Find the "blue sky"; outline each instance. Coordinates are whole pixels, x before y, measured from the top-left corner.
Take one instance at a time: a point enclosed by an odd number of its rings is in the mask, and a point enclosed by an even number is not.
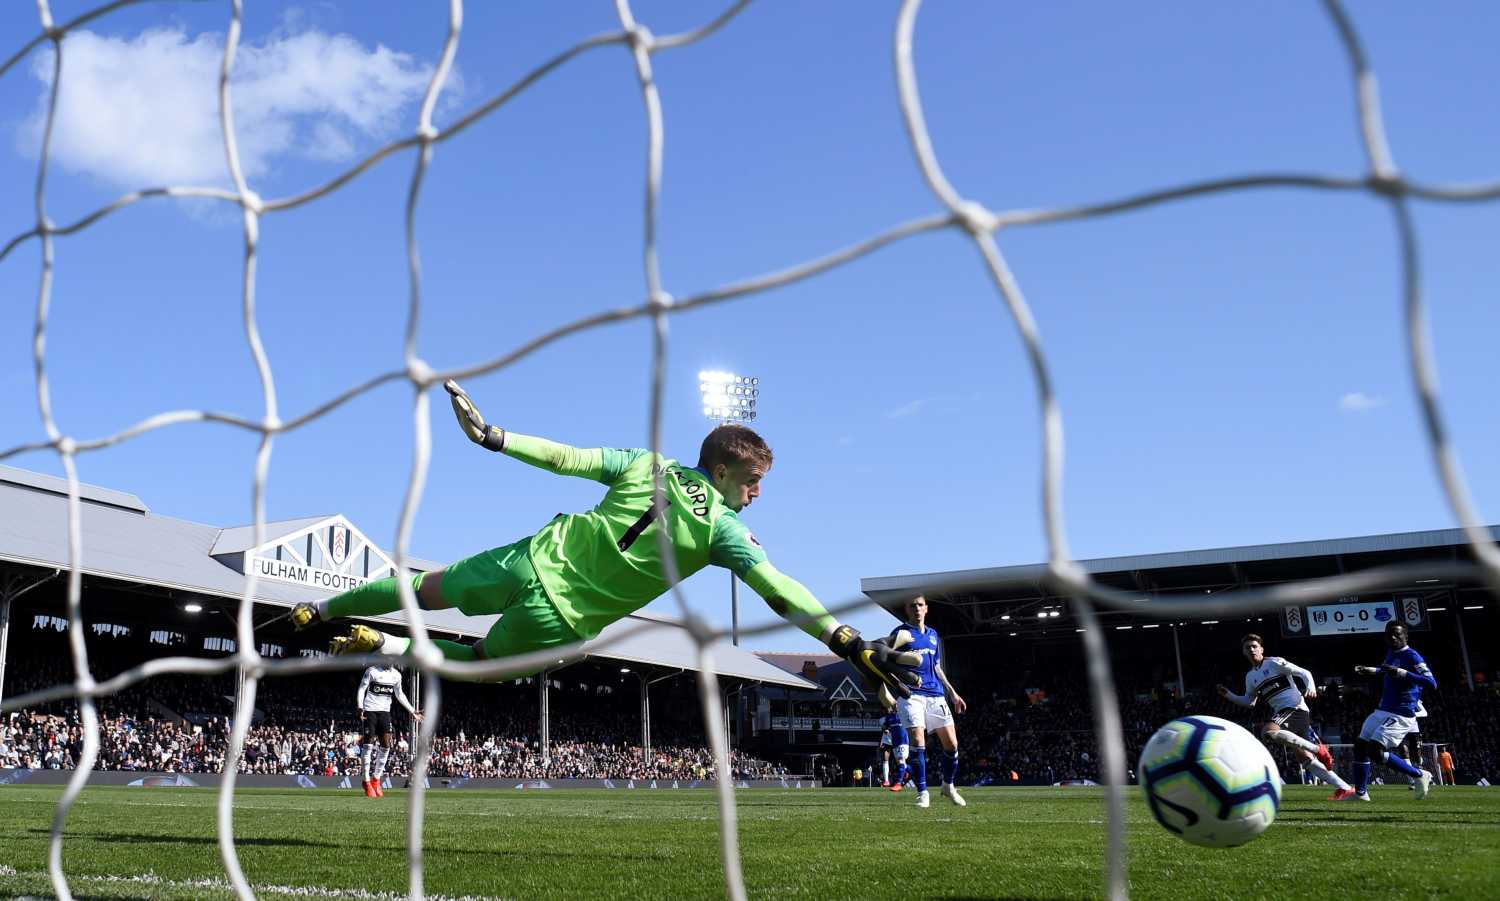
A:
[[[1277,190],[1198,198],[1110,218],[1000,232],[999,244],[1033,307],[1058,383],[1067,438],[1066,511],[1073,552],[1086,557],[1451,527],[1422,436],[1403,344],[1395,234],[1388,208],[1365,194]],[[854,597],[861,577],[1033,562],[1046,556],[1039,509],[1040,438],[1034,389],[1015,331],[968,237],[952,230],[912,238],[810,281],[672,318],[664,449],[691,460],[703,433],[695,373],[725,367],[762,378],[762,429],[779,460],[746,518],[778,565],[831,604]],[[936,153],[957,190],[997,211],[1098,201],[1199,179],[1259,172],[1363,173],[1348,64],[1318,4],[1213,10],[1190,4],[932,4],[916,23],[916,65]],[[758,2],[708,41],[654,56],[667,136],[659,242],[664,285],[678,297],[800,262],[940,209],[917,170],[899,117],[891,58],[895,3],[826,3],[806,8]],[[426,294],[419,351],[436,368],[478,363],[583,314],[640,302],[645,119],[630,55],[610,46],[580,56],[435,153],[418,212]],[[153,199],[60,240],[47,358],[55,415],[68,435],[98,438],[165,409],[199,408],[257,416],[263,402],[240,322],[238,215],[225,205]],[[440,6],[249,3],[234,96],[251,187],[281,198],[321,183],[410,129],[447,25]],[[166,184],[227,185],[213,93],[229,5],[145,3],[92,22],[66,44],[61,121],[47,195],[49,216],[66,224],[132,188]],[[258,314],[283,414],[294,415],[400,362],[407,291],[401,217],[414,157],[406,151],[320,201],[261,221]],[[1398,165],[1425,183],[1500,178],[1495,6],[1468,2],[1439,15],[1392,5],[1357,9]],[[1415,206],[1447,415],[1481,511],[1500,505],[1491,450],[1500,438],[1493,396],[1497,204]],[[588,447],[645,445],[651,331],[634,320],[572,337],[466,385],[489,418],[506,427]],[[268,502],[271,519],[342,512],[383,545],[392,542],[411,457],[410,390],[392,384],[276,441]],[[599,486],[555,477],[475,450],[456,430],[440,393],[433,398],[434,459],[411,550],[445,562],[531,533],[555,512],[590,507]],[[254,435],[220,426],[186,424],[79,459],[83,480],[138,493],[155,512],[225,526],[248,523]],[[469,4],[455,78],[436,119],[448,124],[565,47],[617,26],[611,3]],[[0,359],[0,448],[42,438],[29,347],[40,265],[34,241],[0,262],[0,292],[9,310]],[[0,77],[0,241],[30,229],[45,59],[38,53]],[[695,28],[718,6],[642,1],[634,14],[658,35]],[[694,607],[727,622],[725,577],[711,570],[686,585]],[[38,30],[32,3],[0,7],[4,57]],[[750,646],[811,649],[812,641],[787,629]],[[7,463],[59,474],[55,454],[28,454]],[[863,629],[883,632],[890,618],[875,611],[849,617]],[[89,6],[53,3],[59,22]],[[749,595],[748,620],[771,616]]]

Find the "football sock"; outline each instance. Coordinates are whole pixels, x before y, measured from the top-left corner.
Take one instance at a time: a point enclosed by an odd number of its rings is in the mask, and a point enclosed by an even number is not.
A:
[[[888,759],[882,761],[882,783],[889,783],[890,779],[890,764]]]
[[[373,747],[367,744],[362,750],[363,781],[368,782],[371,778],[371,762]]]
[[[1351,786],[1334,772],[1325,768],[1318,760],[1314,759],[1304,762],[1303,766],[1309,771],[1320,779],[1342,790],[1347,790]]]
[[[1389,766],[1402,772],[1414,777],[1419,777],[1421,773],[1419,769],[1399,755],[1392,752],[1385,752],[1385,763]]]
[[[927,791],[926,752],[924,747],[914,747],[912,751],[912,765],[917,791],[922,792]]]
[[[383,777],[386,769],[386,763],[390,753],[390,748],[378,747],[375,750],[375,758],[372,770],[373,770],[372,777],[377,780]]]
[[[941,752],[943,756],[941,762],[943,783],[948,784],[955,784],[956,775],[958,764],[958,752],[956,748],[950,751],[945,750]]]
[[[382,632],[384,639],[380,646],[379,653],[384,655],[397,656],[405,655],[413,642],[409,637],[394,635]]]
[[[394,612],[402,609],[395,576],[369,582],[354,589],[316,603],[319,615],[324,620],[355,616],[368,616]],[[411,585],[414,592],[420,588],[422,574],[418,573],[411,576]]]
[[[446,659],[457,661],[472,661],[486,659],[476,655],[472,644],[456,642],[442,639],[431,639],[433,644],[440,650]],[[392,656],[403,656],[409,653],[412,641],[409,637],[383,633],[385,637],[379,653]]]
[[[1318,745],[1303,738],[1285,729],[1281,729],[1269,735],[1271,740],[1297,747],[1312,753],[1317,753]]]
[[[1354,763],[1354,789],[1357,793],[1362,795],[1367,792],[1371,769],[1371,762],[1364,760]]]

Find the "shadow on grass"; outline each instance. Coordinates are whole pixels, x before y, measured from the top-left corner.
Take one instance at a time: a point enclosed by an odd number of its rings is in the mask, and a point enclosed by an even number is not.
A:
[[[529,860],[547,858],[563,861],[578,859],[587,861],[614,860],[636,863],[650,862],[637,852],[604,853],[591,845],[570,851],[552,851],[534,848],[495,848],[449,847],[438,841],[429,841],[426,846],[426,855],[478,856],[488,859],[512,858]],[[69,832],[68,839],[120,844],[205,845],[217,846],[217,838],[213,836],[175,836],[163,834]],[[235,847],[313,847],[337,849],[348,849],[346,844],[297,838],[251,838],[240,836],[235,839]],[[365,843],[359,846],[364,851],[385,851],[405,855],[406,845],[377,845]],[[51,836],[48,829],[34,828],[26,831],[39,836]]]
[[[67,838],[77,840],[86,840],[107,843],[134,844],[168,844],[217,845],[218,841],[215,836],[174,836],[166,834],[153,834],[67,832]],[[281,846],[343,848],[342,844],[296,838],[257,838],[235,837],[236,847],[257,846]],[[49,829],[34,828],[27,831],[36,835],[51,836]]]
[[[1074,898],[1060,896],[1039,898],[1034,896],[1018,896],[1004,895],[1000,896],[978,895],[971,896],[961,895],[931,895],[926,897],[934,899],[943,899],[943,901],[1075,901]]]

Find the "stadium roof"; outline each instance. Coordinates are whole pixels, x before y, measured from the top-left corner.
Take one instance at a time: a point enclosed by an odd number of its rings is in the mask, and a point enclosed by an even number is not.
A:
[[[264,541],[256,547],[251,526],[224,528],[154,514],[133,494],[83,484],[81,488],[82,568],[84,575],[233,601],[242,598],[247,580],[242,571],[258,549],[263,553],[289,536],[306,537],[309,549],[315,542],[311,532],[324,526],[349,528],[348,548],[359,548],[366,538],[338,514],[266,523]],[[67,481],[50,476],[0,465],[0,561],[47,569],[68,568]],[[584,647],[598,646],[642,620],[659,623],[665,627],[633,636],[599,656],[624,662],[697,671],[697,652],[686,630],[670,617],[636,613],[612,625]],[[728,677],[803,688],[811,684],[729,644],[719,643],[711,652],[716,671]],[[285,607],[330,596],[333,590],[262,577],[256,582],[254,602]],[[455,610],[425,612],[429,629],[476,638],[485,634],[499,616],[469,617]],[[408,567],[422,572],[442,568],[434,561],[409,557]],[[403,625],[403,613],[366,618],[372,621]],[[382,559],[389,559],[370,542],[371,549]],[[313,562],[311,550],[302,563]]]
[[[1169,595],[1175,592],[1204,592],[1280,583],[1353,571],[1381,563],[1427,560],[1469,559],[1467,535],[1459,528],[1378,535],[1090,559],[1078,561],[1093,577],[1108,585],[1145,594]],[[1060,598],[1046,583],[1047,566],[1041,563],[1010,566],[862,578],[861,591],[887,609],[898,610],[906,598],[928,592],[932,601],[945,602],[964,611],[973,625]],[[1487,526],[1491,540],[1500,541],[1500,525]]]

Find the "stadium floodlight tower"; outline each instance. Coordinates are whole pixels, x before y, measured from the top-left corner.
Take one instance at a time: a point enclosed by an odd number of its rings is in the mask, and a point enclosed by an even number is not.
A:
[[[759,378],[718,370],[706,370],[699,373],[703,413],[706,419],[720,423],[750,423],[756,421],[759,395]],[[739,607],[736,575],[730,571],[732,627],[731,632],[732,644],[739,645]]]

